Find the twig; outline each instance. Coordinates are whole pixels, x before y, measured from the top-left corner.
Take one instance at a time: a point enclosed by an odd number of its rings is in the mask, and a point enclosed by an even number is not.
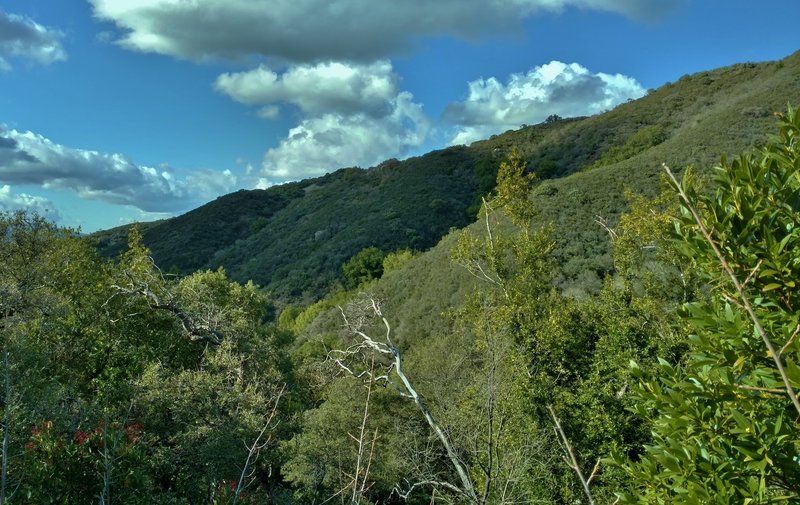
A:
[[[756,265],[751,271],[748,275],[747,277],[742,284],[745,286],[750,282],[762,264],[763,260],[764,259],[759,259],[759,260]]]
[[[769,388],[752,386],[740,385],[736,385],[736,388],[751,391],[771,393],[778,394],[787,394],[787,391],[785,389],[775,388]]]
[[[792,343],[793,342],[800,331],[800,325],[799,323],[793,333],[781,349],[778,355],[782,355]]]
[[[587,485],[590,485],[593,478],[597,476],[599,472],[600,466],[600,459],[598,459],[594,466],[590,475],[588,479],[587,480]]]
[[[618,235],[617,235],[616,231],[609,227],[608,224],[607,219],[599,215],[595,215],[595,223],[602,227],[602,228],[606,230],[610,237],[610,239],[613,243],[617,239]]]
[[[267,444],[266,443],[260,444],[260,440],[271,425],[274,417],[277,411],[278,405],[287,385],[283,384],[276,397],[272,410],[268,416],[266,421],[263,427],[253,443],[248,449],[248,454],[241,472],[233,498],[233,505],[236,505],[240,494],[246,486],[246,481],[249,476],[248,469],[255,453],[257,458],[258,452]]]
[[[561,426],[560,422],[553,409],[549,404],[547,408],[551,415],[555,425],[555,428],[560,438],[563,443],[570,460],[566,463],[576,472],[590,505],[594,505],[594,501],[589,488],[590,481],[597,473],[599,466],[599,460],[592,472],[592,474],[588,480],[584,477],[570,444]]]

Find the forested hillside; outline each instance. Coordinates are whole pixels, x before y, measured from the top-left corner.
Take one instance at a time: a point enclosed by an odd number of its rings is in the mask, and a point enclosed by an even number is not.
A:
[[[0,305],[3,441],[0,447],[0,503],[193,504],[547,504],[796,503],[800,498],[800,327],[797,282],[800,270],[800,117],[788,103],[800,96],[800,53],[779,62],[738,65],[687,77],[597,117],[550,120],[475,143],[365,170],[350,168],[313,180],[228,195],[178,218],[84,237],[24,212],[0,215]]]
[[[688,76],[596,117],[565,120],[553,116],[543,124],[523,127],[465,147],[453,147],[401,162],[390,160],[369,170],[344,169],[323,177],[262,190],[242,191],[226,196],[179,217],[147,225],[142,228],[145,242],[162,268],[186,274],[198,268],[224,267],[234,280],[252,280],[285,301],[308,302],[320,298],[342,280],[341,264],[364,247],[374,246],[385,252],[406,248],[425,251],[452,228],[461,228],[473,220],[482,194],[492,189],[498,164],[514,146],[521,151],[528,167],[542,182],[533,193],[544,220],[555,223],[559,230],[556,254],[565,271],[559,282],[563,289],[594,290],[612,267],[603,229],[595,223],[598,215],[612,224],[625,206],[623,186],[653,195],[658,186],[658,168],[663,161],[680,168],[692,163],[703,169],[724,154],[733,154],[765,142],[773,111],[784,109],[787,101],[800,93],[800,55],[795,54],[778,63],[742,64]],[[96,234],[103,255],[114,256],[125,246],[128,226]]]
[[[422,250],[431,247],[452,227],[463,227],[474,219],[480,194],[492,189],[497,162],[482,153],[462,147],[454,147],[404,161],[390,160],[373,169],[346,168],[322,177],[261,190],[241,191],[225,196],[180,217],[143,226],[143,236],[157,263],[165,269],[186,274],[197,269],[224,266],[232,277],[241,281],[252,280],[282,299],[312,302],[332,289],[341,279],[341,265],[361,249],[373,246],[385,251],[407,248]],[[112,256],[123,250],[129,226],[97,234],[101,251]]]

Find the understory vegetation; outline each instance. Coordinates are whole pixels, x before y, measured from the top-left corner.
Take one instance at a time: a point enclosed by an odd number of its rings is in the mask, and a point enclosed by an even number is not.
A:
[[[598,223],[610,245],[612,266],[597,290],[577,296],[559,287],[558,228],[543,221],[535,200],[536,179],[520,151],[514,151],[498,166],[495,189],[481,203],[474,225],[447,235],[438,249],[426,254],[365,248],[341,265],[347,284],[312,305],[287,307],[273,321],[271,300],[256,284],[231,282],[222,268],[177,276],[157,267],[137,227],[130,231],[127,250],[116,260],[102,259],[89,240],[28,213],[4,214],[0,220],[0,326],[2,330],[2,431],[0,503],[63,503],[140,504],[373,503],[556,504],[780,503],[800,501],[800,364],[800,298],[800,116],[790,109],[778,118],[778,136],[763,146],[718,164],[708,178],[686,170],[680,180],[665,166],[663,191],[654,197],[627,192],[627,210],[614,225]],[[448,292],[436,271],[460,272],[462,292]],[[649,128],[624,145],[633,152],[661,137]]]

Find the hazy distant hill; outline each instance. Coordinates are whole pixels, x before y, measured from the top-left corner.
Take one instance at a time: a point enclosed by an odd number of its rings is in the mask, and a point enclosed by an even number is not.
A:
[[[161,267],[187,273],[198,268],[224,266],[233,278],[242,281],[252,279],[285,300],[307,302],[322,296],[341,277],[340,264],[364,247],[375,246],[387,251],[403,248],[423,250],[432,246],[452,228],[461,228],[472,222],[479,196],[492,188],[498,162],[513,147],[518,147],[543,182],[534,189],[532,199],[541,210],[540,218],[556,224],[557,253],[565,272],[559,284],[566,289],[594,289],[611,267],[607,234],[595,221],[598,215],[612,223],[625,208],[624,187],[651,194],[658,189],[662,161],[678,169],[690,164],[709,169],[721,154],[736,154],[764,141],[773,127],[772,113],[800,100],[800,52],[777,62],[740,64],[684,77],[610,111],[594,117],[552,121],[504,133],[466,147],[453,147],[403,161],[390,160],[368,170],[346,168],[323,177],[261,190],[241,191],[223,197],[179,217],[142,226],[146,243]],[[126,226],[96,234],[101,251],[111,256],[123,249]]]

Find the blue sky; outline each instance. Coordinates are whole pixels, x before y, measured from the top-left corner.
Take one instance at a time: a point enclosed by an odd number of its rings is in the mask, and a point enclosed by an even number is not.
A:
[[[13,0],[0,3],[0,210],[28,208],[85,231],[180,214],[228,192],[316,176],[346,166],[370,167],[390,157],[403,158],[453,144],[467,143],[556,114],[567,116],[595,114],[687,74],[740,62],[780,59],[799,49],[796,27],[800,9],[798,0],[403,0]]]

